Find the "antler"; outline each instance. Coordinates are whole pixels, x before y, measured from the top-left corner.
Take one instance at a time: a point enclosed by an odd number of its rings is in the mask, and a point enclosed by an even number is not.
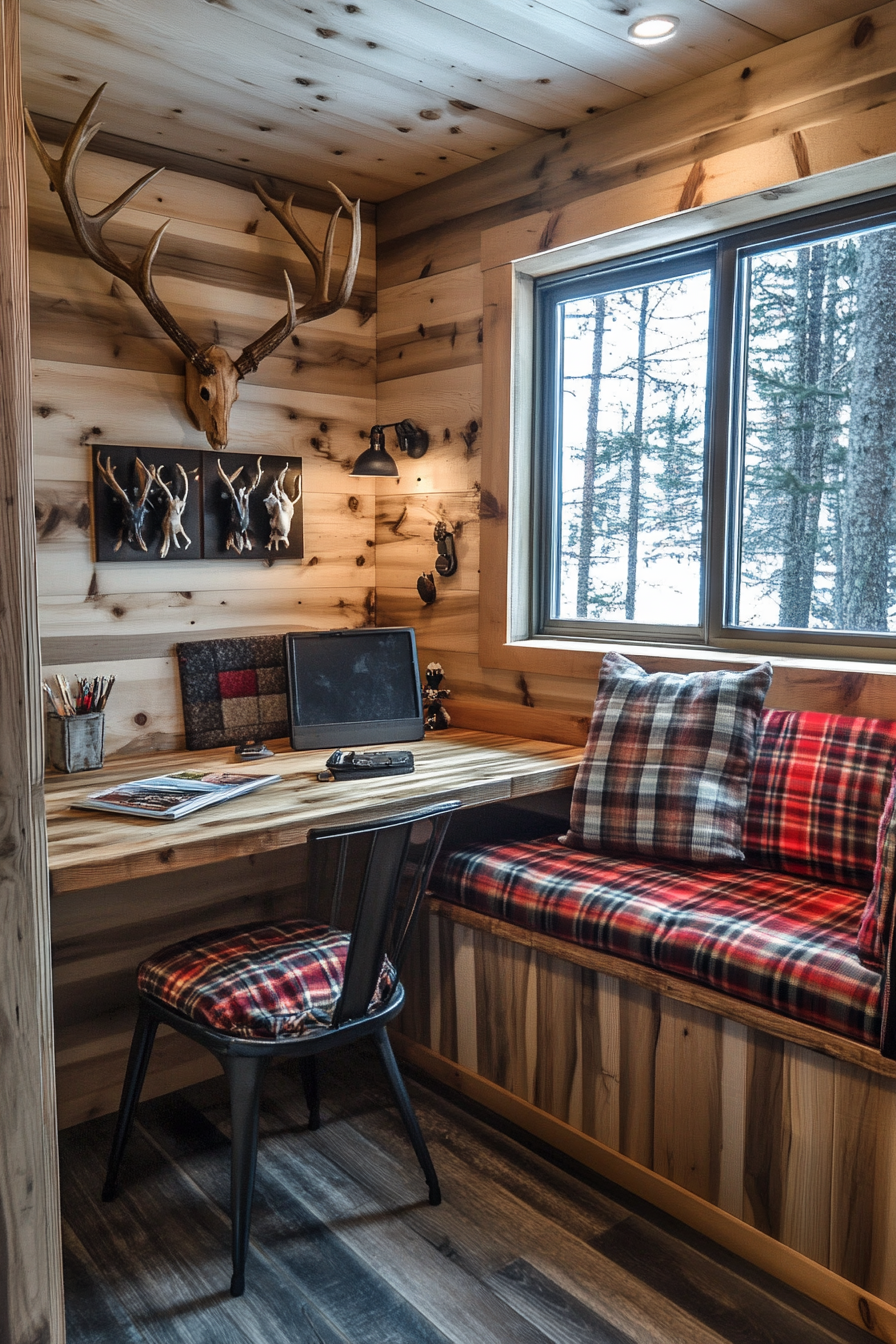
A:
[[[235,503],[237,498],[233,483],[242,470],[242,466],[238,467],[232,475],[228,476],[222,467],[220,459],[217,459],[217,471],[220,478],[228,490]]]
[[[161,473],[162,469],[151,466],[149,470],[153,480],[162,490],[165,494],[170,502],[174,502],[175,499],[186,501],[189,490],[189,485],[187,473],[180,463],[176,463],[176,471],[180,472],[183,479],[184,487],[184,493],[182,497],[173,495],[171,490],[162,477]]]
[[[256,370],[259,363],[278,346],[295,327],[329,315],[343,307],[350,297],[357,271],[361,242],[360,199],[352,203],[334,183],[329,184],[341,202],[329,222],[323,250],[318,252],[293,213],[293,194],[280,203],[271,197],[258,181],[252,184],[261,201],[295,241],[311,264],[315,278],[314,293],[299,310],[295,310],[292,286],[287,275],[288,313],[264,334],[245,348],[235,363],[241,377]],[[329,291],[336,226],[343,208],[352,219],[352,239],[338,292],[331,298]]]
[[[57,190],[75,237],[88,257],[129,286],[186,358],[186,402],[191,418],[216,451],[227,446],[229,413],[238,396],[238,382],[254,370],[296,327],[333,313],[349,300],[357,271],[361,241],[360,200],[353,203],[331,182],[340,203],[329,222],[323,250],[316,250],[293,213],[293,195],[282,202],[274,200],[259,183],[253,184],[260,199],[284,227],[310,262],[315,278],[314,291],[307,303],[297,311],[290,277],[285,274],[287,312],[260,337],[245,347],[235,361],[223,347],[213,343],[201,347],[185,332],[155,292],[151,270],[169,219],[156,231],[141,256],[128,263],[115,253],[102,236],[103,227],[163,170],[150,170],[109,205],[92,215],[86,213],[77,199],[76,174],[80,158],[103,123],[89,124],[104,90],[105,83],[93,94],[73,128],[58,159],[51,158],[26,111],[26,127],[51,184]],[[335,228],[343,207],[352,218],[352,239],[337,294],[329,296]]]
[[[260,455],[257,459],[257,465],[255,477],[248,489],[248,494],[254,493],[261,481],[263,473],[261,462],[261,458]]]
[[[110,455],[104,467],[98,450],[96,457],[97,469],[104,482],[129,506],[133,503],[124,489],[118,482],[114,474],[115,470]]]
[[[214,372],[212,364],[204,358],[198,344],[184,331],[156,293],[152,279],[151,268],[170,219],[156,231],[141,257],[128,264],[114,252],[102,236],[104,226],[164,169],[158,168],[150,171],[124,191],[110,204],[93,215],[86,214],[77,198],[75,180],[80,157],[104,123],[88,124],[107,85],[103,84],[89,100],[67,139],[59,159],[52,159],[39,136],[27,110],[25,114],[26,127],[48,177],[58,193],[76,239],[86,254],[100,266],[128,285],[185,356],[199,371],[208,375]]]

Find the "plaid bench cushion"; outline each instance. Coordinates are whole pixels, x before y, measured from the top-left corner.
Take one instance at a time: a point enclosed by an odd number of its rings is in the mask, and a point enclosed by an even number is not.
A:
[[[291,920],[276,924],[258,923],[204,933],[160,950],[141,964],[138,971],[138,988],[167,1006],[208,1027],[240,1037],[272,1039],[295,1036],[330,1026],[342,989],[350,934],[307,921]],[[386,961],[371,1008],[384,1001],[395,982],[394,970]]]
[[[880,1037],[880,977],[860,964],[854,946],[865,897],[856,891],[784,873],[745,868],[709,870],[571,851],[552,838],[533,842],[475,846],[450,852],[442,857],[430,888],[440,897],[524,927],[678,975],[790,1017],[877,1047]]]
[[[873,884],[878,829],[896,764],[896,722],[821,713],[772,710],[763,712],[756,743],[756,754],[748,797],[743,840],[746,863],[854,887],[867,893]]]

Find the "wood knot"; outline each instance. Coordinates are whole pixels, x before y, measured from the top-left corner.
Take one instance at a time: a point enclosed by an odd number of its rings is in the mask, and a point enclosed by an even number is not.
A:
[[[865,15],[859,20],[854,33],[852,41],[853,46],[857,49],[864,45],[873,35],[875,26],[873,20],[869,15]]]

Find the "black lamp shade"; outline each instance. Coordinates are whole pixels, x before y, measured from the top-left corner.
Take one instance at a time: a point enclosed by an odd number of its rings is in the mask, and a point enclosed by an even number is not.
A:
[[[399,470],[395,461],[383,446],[371,446],[361,453],[355,463],[350,475],[357,477],[384,477],[399,478]]]

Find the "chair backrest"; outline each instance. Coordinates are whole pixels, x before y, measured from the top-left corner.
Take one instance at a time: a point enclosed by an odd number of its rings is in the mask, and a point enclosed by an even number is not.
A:
[[[342,994],[333,1017],[334,1027],[365,1015],[374,997],[386,956],[394,969],[396,984],[427,885],[453,812],[460,806],[459,801],[448,801],[377,821],[313,830],[308,834],[312,853],[312,882],[327,882],[331,898],[330,925],[342,928],[343,911],[354,909]],[[419,841],[413,834],[415,827],[425,832]]]

